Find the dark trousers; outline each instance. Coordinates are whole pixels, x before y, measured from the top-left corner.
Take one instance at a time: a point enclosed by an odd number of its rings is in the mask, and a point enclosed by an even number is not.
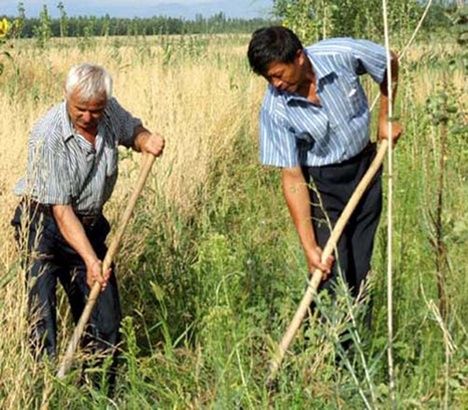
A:
[[[335,261],[330,278],[322,285],[321,289],[328,289],[333,295],[337,277],[341,273],[353,296],[357,295],[361,285],[370,269],[370,263],[375,235],[381,213],[382,205],[381,170],[377,173],[348,222],[339,241],[335,255]],[[309,189],[311,198],[313,226],[318,244],[324,249],[331,232],[330,227],[334,226],[355,189],[367,170],[375,155],[375,145],[371,144],[357,156],[340,164],[317,167],[309,167],[303,168],[303,173],[311,188]]]
[[[28,291],[28,313],[31,326],[31,342],[35,353],[39,355],[44,353],[53,358],[57,353],[56,286],[58,280],[66,291],[75,325],[79,319],[83,310],[90,290],[86,283],[86,267],[81,257],[70,247],[61,234],[50,211],[45,206],[27,205],[23,202],[16,208],[12,224],[15,228],[15,237],[19,244],[27,247],[26,272]],[[115,355],[115,347],[119,341],[119,329],[121,314],[116,278],[113,273],[104,292],[100,294],[93,311],[83,339],[82,344],[95,353],[110,353]],[[107,250],[105,240],[110,228],[108,221],[101,214],[91,226],[84,226],[87,235],[98,257],[102,260]]]

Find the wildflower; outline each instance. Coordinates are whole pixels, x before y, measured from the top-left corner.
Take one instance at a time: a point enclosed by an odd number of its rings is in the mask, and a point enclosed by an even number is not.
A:
[[[0,21],[0,38],[5,37],[7,34],[9,30],[10,26],[10,24],[6,18],[2,18],[4,19]]]

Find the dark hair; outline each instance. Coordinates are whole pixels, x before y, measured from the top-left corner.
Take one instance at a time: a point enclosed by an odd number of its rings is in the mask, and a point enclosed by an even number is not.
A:
[[[254,32],[250,41],[247,54],[251,68],[257,74],[265,76],[269,65],[273,62],[292,63],[298,51],[303,49],[302,44],[294,32],[287,28],[280,26],[272,26],[259,29]]]

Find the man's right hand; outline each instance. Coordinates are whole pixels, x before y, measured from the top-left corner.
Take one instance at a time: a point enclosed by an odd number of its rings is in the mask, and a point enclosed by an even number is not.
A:
[[[284,196],[297,232],[302,244],[307,261],[309,272],[312,273],[317,269],[321,269],[324,274],[323,279],[327,279],[330,274],[334,259],[331,255],[323,264],[321,260],[322,254],[322,250],[317,244],[315,237],[314,229],[311,220],[311,210],[309,190],[302,171],[301,167],[295,167],[291,168],[283,168],[282,173],[282,184]]]
[[[99,282],[101,286],[101,291],[104,291],[106,287],[111,274],[111,268],[108,268],[106,272],[102,273],[102,261],[97,259],[90,263],[86,265],[87,271],[87,284],[91,289],[95,282]]]
[[[87,285],[91,288],[97,280],[101,285],[101,290],[104,290],[111,273],[110,267],[103,275],[102,270],[102,261],[99,260],[87,236],[82,224],[76,215],[71,205],[52,205],[53,215],[61,233],[67,242],[81,257],[85,264],[87,272]]]
[[[306,257],[309,271],[312,275],[316,269],[320,269],[323,273],[323,276],[322,280],[326,280],[330,275],[332,266],[334,261],[334,257],[330,255],[324,263],[322,263],[322,249],[318,246],[312,248],[306,252]]]

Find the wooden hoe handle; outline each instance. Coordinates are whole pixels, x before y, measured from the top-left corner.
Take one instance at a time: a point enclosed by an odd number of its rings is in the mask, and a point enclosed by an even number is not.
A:
[[[102,272],[106,272],[109,269],[116,254],[126,227],[130,219],[137,200],[142,190],[155,160],[155,156],[149,154],[145,154],[144,163],[138,179],[137,184],[130,198],[115,235],[106,254],[102,267]],[[87,302],[69,343],[65,354],[63,358],[57,374],[57,378],[63,378],[68,371],[72,363],[75,352],[101,290],[101,286],[99,282],[95,282],[90,292]]]
[[[322,254],[322,263],[332,254],[345,227],[351,215],[355,209],[368,186],[382,164],[388,147],[388,142],[386,139],[381,142],[375,157],[370,166],[356,188],[333,229],[330,237],[327,242]],[[272,385],[287,350],[303,320],[322,280],[323,272],[317,268],[314,272],[298,308],[279,345],[276,353],[270,364],[270,372],[267,381],[267,385]]]

